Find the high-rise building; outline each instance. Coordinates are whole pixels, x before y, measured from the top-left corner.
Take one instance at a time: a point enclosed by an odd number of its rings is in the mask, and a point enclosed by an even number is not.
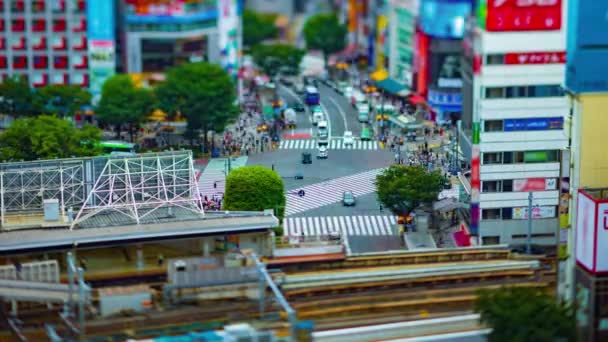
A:
[[[63,84],[88,86],[90,82],[87,28],[88,24],[87,11],[87,4],[85,0],[0,0],[0,74],[3,80],[10,76],[17,75],[24,77],[34,87],[39,87],[51,84]]]
[[[571,200],[563,236],[567,236],[567,253],[563,253],[563,269],[567,272],[559,291],[566,299],[571,298],[575,300],[577,311],[576,317],[581,341],[608,341],[608,252],[608,167],[608,154],[603,143],[604,136],[608,130],[608,117],[605,112],[608,104],[608,37],[600,32],[606,32],[606,14],[608,10],[608,3],[585,0],[569,0],[567,46],[566,88],[571,100],[571,110],[572,114],[570,168]]]
[[[568,148],[567,122],[569,107],[563,88],[565,53],[566,0],[480,0],[477,4],[477,17],[468,24],[465,42],[466,54],[463,65],[463,108],[461,145],[464,153],[471,159],[471,232],[479,236],[482,244],[523,244],[527,242],[529,217],[531,215],[532,243],[554,246],[558,240],[558,210],[562,180],[562,152]]]

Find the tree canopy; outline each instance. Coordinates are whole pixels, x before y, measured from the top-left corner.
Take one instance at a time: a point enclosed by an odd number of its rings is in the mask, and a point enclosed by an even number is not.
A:
[[[38,89],[35,93],[35,100],[39,112],[49,114],[54,114],[61,117],[72,116],[84,106],[87,106],[91,104],[91,94],[80,86],[70,85],[48,85]]]
[[[101,130],[92,126],[85,126],[81,129],[76,128],[68,121],[47,114],[31,118],[21,118],[14,121],[9,128],[0,134],[0,160],[12,161],[61,158],[92,156],[101,153],[97,144],[101,139]]]
[[[275,25],[277,14],[265,14],[257,13],[246,8],[243,13],[243,44],[246,46],[252,47],[260,43],[266,39],[276,38],[278,34],[278,29]]]
[[[378,175],[375,182],[378,198],[381,203],[396,215],[406,215],[422,204],[432,203],[437,197],[442,188],[444,180],[440,172],[436,171],[429,173],[424,167],[418,166],[406,166],[399,164],[391,166]]]
[[[202,129],[206,140],[206,134],[209,130],[222,131],[227,123],[238,116],[238,109],[235,105],[235,84],[227,73],[219,65],[203,62],[198,63],[187,63],[169,69],[165,81],[156,87],[156,93],[161,109],[170,114],[181,113],[187,118],[189,130],[194,131]]]
[[[278,216],[282,218],[286,201],[283,181],[277,173],[269,168],[262,166],[244,166],[230,172],[226,180],[226,187],[224,199],[224,207],[226,210],[245,211],[261,211],[267,209],[273,209],[278,212]]]
[[[258,45],[252,48],[252,55],[256,64],[263,69],[266,74],[270,76],[276,75],[280,69],[285,69],[290,70],[293,74],[297,74],[299,70],[299,66],[304,55],[305,55],[305,51],[290,45],[284,44],[273,44],[271,45]]]
[[[492,328],[489,338],[489,342],[539,342],[576,341],[576,321],[572,308],[566,305],[557,302],[556,298],[536,288],[504,287],[499,289],[480,292],[475,305],[475,311],[481,314],[481,322]]]
[[[6,114],[14,117],[31,116],[38,114],[35,105],[34,96],[26,80],[17,76],[6,78],[0,85],[0,114]]]
[[[338,18],[333,12],[329,14],[320,14],[310,17],[306,22],[304,26],[304,35],[306,43],[308,49],[313,49],[320,50],[323,52],[326,62],[330,54],[338,52],[345,48],[347,29],[346,25],[340,24]]]
[[[97,108],[97,116],[102,123],[110,124],[119,128],[123,125],[129,125],[131,133],[133,132],[132,128],[137,124],[141,123],[154,108],[155,102],[154,97],[152,92],[144,88],[137,88],[129,75],[114,75],[104,83],[102,90],[101,99]]]

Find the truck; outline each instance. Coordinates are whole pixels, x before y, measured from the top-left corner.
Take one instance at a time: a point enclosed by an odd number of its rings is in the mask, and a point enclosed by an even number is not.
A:
[[[284,113],[285,123],[288,128],[295,128],[296,126],[296,113],[294,109],[290,108],[289,108],[284,111]]]

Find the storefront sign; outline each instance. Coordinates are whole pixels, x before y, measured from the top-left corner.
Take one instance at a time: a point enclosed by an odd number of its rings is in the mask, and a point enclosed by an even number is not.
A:
[[[577,215],[577,219],[575,229],[575,251],[577,263],[582,266],[590,272],[595,274],[600,273],[608,273],[608,254],[605,250],[605,246],[608,245],[608,200],[597,198],[587,193],[583,190],[579,190],[578,194]]]
[[[462,106],[462,93],[450,93],[442,92],[434,90],[429,90],[428,95],[428,99],[429,104],[433,105],[446,106]]]
[[[560,52],[541,52],[519,53],[509,53],[505,54],[505,64],[511,65],[518,64],[564,64],[566,61],[566,54],[565,50]]]
[[[524,154],[524,162],[545,162],[548,160],[548,156],[546,151],[525,151]]]
[[[517,179],[513,180],[513,191],[518,192],[541,191],[552,190],[556,190],[557,186],[557,180],[554,178],[529,178],[527,179]]]
[[[444,88],[462,88],[462,79],[458,78],[444,78],[440,77],[437,81],[438,86]]]
[[[555,206],[536,206],[532,208],[532,219],[547,218],[552,218],[556,217],[556,213]],[[528,219],[528,207],[514,207],[512,213],[512,219]]]
[[[487,8],[485,22],[487,31],[540,31],[559,30],[561,26],[562,0],[487,0]]]
[[[538,118],[516,119],[504,119],[504,131],[527,131],[550,130],[559,130],[563,129],[563,124],[564,122],[563,117],[554,117],[550,118]]]

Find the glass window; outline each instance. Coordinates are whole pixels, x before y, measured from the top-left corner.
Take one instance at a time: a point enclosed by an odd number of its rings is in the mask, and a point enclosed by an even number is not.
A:
[[[556,97],[563,96],[563,92],[561,86],[557,85],[540,85],[536,86],[532,86],[528,87],[529,91],[528,97]]]
[[[503,87],[489,87],[485,89],[485,98],[504,98],[505,96],[505,88]]]
[[[512,192],[513,190],[513,180],[509,179],[507,180],[502,180],[502,192]]]
[[[486,64],[489,65],[500,65],[504,64],[504,60],[505,58],[504,54],[488,54],[486,58]]]
[[[527,95],[527,88],[529,87],[521,86],[512,86],[506,88],[506,97],[509,98],[519,98],[526,97]]]
[[[501,215],[501,209],[499,208],[494,208],[492,209],[483,209],[482,212],[482,218],[485,219],[500,219]]]
[[[484,131],[487,132],[496,132],[503,131],[503,120],[485,120],[484,123]]]
[[[512,152],[513,156],[513,163],[523,163],[524,161],[524,152],[522,151],[518,151],[516,152]]]
[[[512,208],[502,208],[502,219],[506,220],[511,219],[512,219]]]
[[[495,152],[491,153],[483,153],[483,164],[501,164],[502,162],[502,152]]]
[[[500,188],[499,186],[500,181],[483,181],[482,184],[482,192],[500,192]]]
[[[513,152],[503,152],[503,163],[505,164],[509,164],[513,163]]]

